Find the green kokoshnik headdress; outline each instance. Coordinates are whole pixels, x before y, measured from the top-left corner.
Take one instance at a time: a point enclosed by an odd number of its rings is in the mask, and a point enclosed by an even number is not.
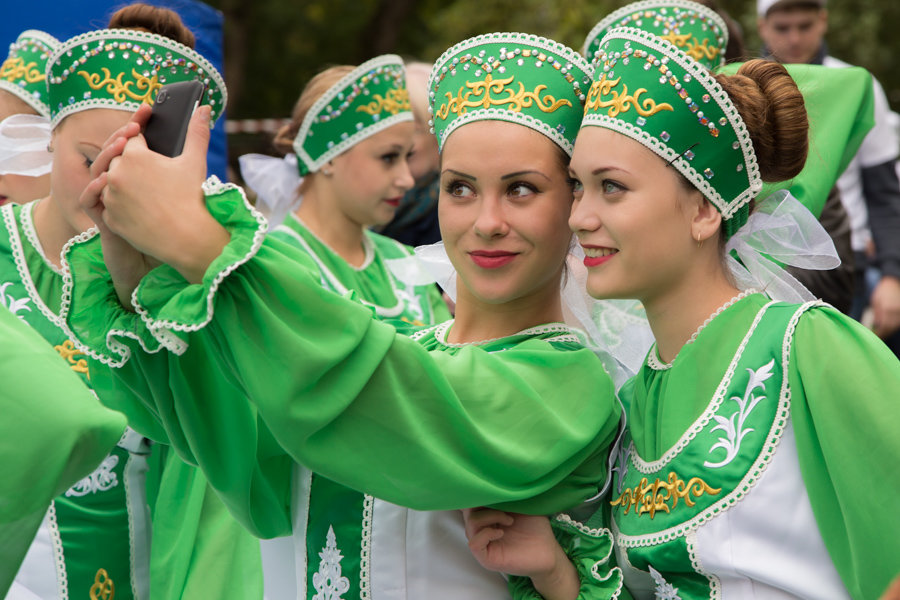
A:
[[[724,63],[724,54],[728,41],[728,30],[725,22],[718,13],[692,0],[642,0],[627,5],[611,13],[594,27],[585,39],[584,52],[588,60],[592,60],[602,38],[612,29],[620,27],[631,27],[647,31],[672,43],[694,59],[710,69],[717,67]]]
[[[143,103],[152,104],[159,89],[165,84],[198,79],[208,86],[203,102],[211,107],[211,125],[223,113],[227,100],[227,91],[222,77],[212,64],[196,51],[171,39],[155,34],[131,29],[101,29],[70,38],[51,56],[47,69],[51,126],[55,128],[66,116],[80,111],[98,108],[109,108],[134,112]]]
[[[432,126],[441,148],[452,131],[464,124],[478,120],[500,120],[518,123],[544,134],[571,155],[583,114],[583,106],[591,80],[591,68],[585,59],[567,46],[539,36],[521,33],[492,33],[471,38],[451,47],[438,59],[431,73],[428,84]]]
[[[749,203],[760,191],[762,182],[751,138],[741,117],[725,91],[705,68],[670,43],[644,31],[632,28],[614,29],[602,40],[594,62],[594,81],[588,94],[582,127],[595,126],[611,129],[632,138],[653,151],[680,171],[722,214],[726,236],[731,236],[749,217]]]
[[[15,42],[11,43],[8,57],[0,66],[0,88],[17,96],[43,116],[49,118],[50,114],[45,71],[50,55],[60,46],[60,42],[52,36],[44,32],[36,30],[27,30],[20,34]]]
[[[301,175],[317,171],[326,163],[361,141],[397,123],[415,120],[410,108],[408,89],[406,85],[405,68],[399,56],[389,54],[376,57],[362,64],[331,87],[312,106],[304,118],[293,144]]]

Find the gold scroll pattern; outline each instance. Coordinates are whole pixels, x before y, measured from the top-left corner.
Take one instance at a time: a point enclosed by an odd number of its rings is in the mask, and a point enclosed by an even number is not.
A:
[[[112,94],[115,101],[121,103],[128,99],[149,104],[153,102],[155,92],[162,87],[156,74],[151,77],[144,76],[132,68],[132,74],[134,81],[123,81],[124,73],[119,73],[116,78],[112,78],[109,68],[101,67],[103,77],[98,73],[89,73],[85,71],[78,71],[77,75],[82,75],[92,89],[99,90],[105,86],[108,93]]]
[[[464,86],[459,89],[455,98],[449,91],[446,95],[448,101],[442,104],[434,114],[441,119],[446,119],[450,113],[461,115],[466,113],[469,108],[489,108],[493,106],[505,106],[509,111],[520,112],[524,108],[535,106],[543,112],[550,113],[555,111],[564,106],[573,106],[568,99],[557,99],[549,93],[541,96],[541,92],[548,87],[542,84],[538,85],[531,91],[527,91],[522,83],[518,82],[518,92],[512,86],[515,77],[493,79],[493,74],[488,74],[483,81],[465,82]]]
[[[687,507],[693,507],[696,503],[693,498],[698,498],[704,494],[717,495],[721,492],[721,488],[713,489],[699,477],[695,477],[686,482],[681,479],[675,472],[670,472],[666,481],[657,478],[652,484],[645,476],[635,488],[628,488],[616,499],[611,502],[611,506],[623,506],[625,515],[633,508],[638,517],[648,513],[652,520],[658,510],[668,513],[677,506],[680,499]]]
[[[373,95],[374,100],[362,106],[357,107],[357,112],[364,112],[371,115],[386,112],[395,115],[402,110],[409,110],[410,106],[408,90],[404,88],[399,89],[392,89],[386,92],[385,97],[378,94]]]
[[[621,77],[610,81],[605,73],[601,79],[593,83],[588,93],[585,107],[585,111],[608,108],[607,116],[614,117],[628,111],[633,107],[639,115],[646,117],[664,110],[673,111],[673,107],[667,103],[658,103],[651,98],[645,98],[641,100],[640,96],[648,91],[644,88],[639,88],[634,91],[633,95],[629,95],[627,85],[623,84],[621,92],[614,89],[620,84]],[[605,96],[612,96],[608,99],[601,99]]]
[[[9,81],[13,81],[23,79],[28,83],[40,82],[45,80],[45,74],[38,69],[36,62],[25,63],[24,59],[20,57],[12,57],[4,61],[0,69],[0,79],[5,79]]]

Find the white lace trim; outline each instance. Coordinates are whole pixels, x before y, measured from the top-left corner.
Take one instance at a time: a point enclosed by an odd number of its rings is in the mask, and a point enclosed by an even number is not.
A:
[[[21,207],[20,214],[22,229],[26,237],[41,257],[44,263],[56,273],[62,275],[62,269],[58,267],[51,261],[47,257],[40,241],[33,222],[33,211],[35,206],[40,202],[48,201],[46,197],[45,199],[27,203]]]
[[[646,462],[641,459],[632,442],[629,449],[632,463],[639,471],[645,474],[653,473],[662,469],[678,455],[706,426],[723,402],[737,365],[745,348],[767,309],[775,303],[771,300],[759,310],[746,334],[739,345],[711,401],[705,410],[685,433],[681,437],[660,459],[650,462]]]
[[[368,494],[364,494],[362,517],[361,546],[360,563],[360,600],[367,600],[371,598],[371,558],[372,538],[373,516],[374,498]]]
[[[573,341],[580,342],[576,332],[564,324],[558,323],[545,324],[525,329],[515,333],[505,336],[494,338],[463,343],[451,343],[446,339],[450,329],[455,321],[455,319],[451,319],[434,327],[419,333],[420,337],[433,329],[435,339],[444,346],[455,348],[470,346],[478,346],[505,339],[516,336],[531,336],[557,332],[564,335],[551,338],[553,340],[565,338],[567,341],[571,337]]]
[[[686,546],[692,567],[697,574],[706,577],[709,583],[710,589],[709,600],[721,600],[722,594],[721,582],[718,577],[704,569],[699,555],[697,551],[697,544],[696,531],[692,531],[685,536]]]
[[[608,116],[591,112],[585,115],[582,126],[596,125],[614,130],[631,138],[652,150],[665,160],[672,163],[699,191],[717,207],[725,220],[731,218],[738,209],[757,195],[763,187],[757,160],[750,136],[745,124],[725,91],[704,66],[692,60],[671,43],[639,29],[624,27],[615,29],[615,38],[634,41],[661,53],[677,64],[703,86],[723,112],[731,125],[742,150],[748,185],[737,197],[729,201],[725,200],[706,178],[694,168],[690,162],[666,144],[636,126]]]
[[[682,349],[686,346],[695,342],[700,333],[718,316],[730,307],[742,299],[748,296],[760,292],[752,288],[744,291],[733,297],[728,301],[713,312],[696,330],[682,347]],[[659,371],[671,369],[678,355],[669,362],[665,364],[658,356],[658,351],[655,344],[648,354],[647,362],[649,368]]]
[[[584,524],[571,518],[571,517],[563,512],[553,517],[553,520],[575,529],[584,535],[595,539],[606,538],[609,542],[609,549],[606,554],[602,558],[598,558],[591,567],[591,575],[593,580],[604,582],[617,573],[619,577],[619,583],[617,588],[609,600],[615,600],[619,598],[624,581],[624,577],[620,567],[616,566],[610,569],[606,575],[600,575],[599,570],[600,566],[608,563],[615,549],[614,538],[611,530],[607,528],[591,528]],[[581,582],[583,587],[587,583],[589,586],[589,582]]]
[[[587,35],[583,48],[583,53],[586,53],[589,46],[599,34],[612,27],[620,20],[631,15],[649,10],[656,11],[661,8],[679,8],[699,14],[712,20],[719,29],[719,34],[722,38],[721,45],[724,55],[724,49],[727,44],[729,37],[727,25],[720,15],[711,9],[692,0],[640,0],[626,5],[614,11],[597,23]],[[587,57],[589,61],[591,57]]]
[[[215,176],[211,176],[203,186],[204,194],[215,195],[234,189],[239,192],[246,208],[256,220],[258,225],[250,249],[240,258],[228,265],[216,275],[210,285],[206,298],[206,318],[198,324],[186,324],[166,319],[154,319],[138,300],[138,286],[132,294],[132,304],[153,335],[161,344],[174,353],[180,355],[187,349],[187,345],[172,333],[176,331],[187,332],[197,331],[203,328],[212,320],[214,313],[214,298],[220,285],[232,272],[255,256],[262,244],[269,225],[264,216],[249,203],[242,188],[232,183],[223,183]]]
[[[131,350],[123,343],[116,338],[125,337],[135,340],[147,354],[157,353],[161,348],[148,348],[137,334],[129,331],[118,329],[112,329],[107,332],[105,338],[106,345],[115,356],[109,355],[96,350],[84,343],[80,339],[68,325],[66,321],[71,304],[73,280],[68,260],[69,251],[76,245],[87,242],[99,234],[97,227],[93,227],[69,240],[62,250],[63,284],[59,318],[59,326],[69,338],[77,349],[112,368],[119,368],[125,364],[131,355]]]
[[[443,148],[445,141],[452,132],[463,125],[474,121],[485,120],[500,120],[519,124],[533,129],[545,135],[553,141],[571,157],[575,145],[556,129],[543,121],[525,113],[493,108],[473,110],[451,121],[441,132],[439,138],[439,147]]]
[[[59,596],[59,600],[68,600],[69,596],[68,591],[68,585],[67,572],[63,547],[60,535],[55,508],[55,501],[51,501],[47,514],[47,522],[52,546],[57,578],[57,583]]]
[[[47,320],[67,333],[60,315],[55,314],[44,302],[38,292],[26,263],[22,241],[19,235],[18,225],[12,210],[13,204],[8,204],[1,208],[5,224],[9,233],[10,244],[15,265],[20,278],[31,300]]]
[[[794,331],[803,313],[815,306],[825,306],[822,301],[813,301],[801,305],[792,316],[786,329],[782,344],[782,383],[777,411],[763,447],[744,477],[731,493],[691,519],[680,524],[658,532],[636,536],[619,533],[617,543],[624,548],[653,546],[674,540],[698,529],[701,525],[729,509],[748,494],[762,476],[772,459],[782,436],[790,415],[791,394],[789,384],[789,360]],[[772,304],[770,302],[763,310]]]
[[[300,234],[289,227],[282,225],[276,230],[289,235],[298,242],[319,267],[332,289],[343,296],[350,291],[324,263],[318,255],[308,243]],[[397,284],[397,280],[389,268],[385,266],[384,270],[396,302],[392,307],[385,307],[358,297],[359,302],[374,309],[378,316],[384,318],[391,318],[400,316],[406,307],[403,296],[399,291]],[[360,273],[374,262],[375,254],[374,245],[367,235],[363,234],[363,244],[365,252],[365,258],[363,264],[359,267],[348,266]],[[339,257],[336,252],[309,229],[297,215],[290,215],[317,240],[332,252]]]

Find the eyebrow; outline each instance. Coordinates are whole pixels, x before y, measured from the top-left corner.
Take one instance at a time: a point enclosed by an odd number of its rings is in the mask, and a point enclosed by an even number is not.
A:
[[[444,173],[451,173],[457,176],[465,178],[473,181],[477,181],[477,178],[475,176],[454,170],[449,168],[444,170]]]
[[[525,175],[533,174],[542,176],[549,181],[552,180],[547,175],[539,171],[533,170],[528,170],[524,171],[521,171],[508,174],[501,177],[501,181],[503,181]]]
[[[591,172],[592,176],[597,176],[610,171],[620,171],[626,173],[630,173],[626,170],[618,167],[599,167]]]

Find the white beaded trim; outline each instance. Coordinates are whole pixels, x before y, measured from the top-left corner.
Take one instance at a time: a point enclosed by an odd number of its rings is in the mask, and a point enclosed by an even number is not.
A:
[[[197,331],[203,328],[212,320],[214,313],[214,297],[220,285],[232,272],[255,256],[262,244],[268,228],[268,223],[264,216],[253,206],[248,201],[242,188],[232,183],[223,183],[215,176],[211,176],[203,185],[204,195],[217,195],[230,190],[239,191],[245,207],[257,221],[257,228],[250,248],[245,255],[228,265],[216,275],[211,283],[206,299],[206,318],[198,324],[186,324],[170,320],[154,319],[146,308],[139,303],[138,296],[139,285],[132,294],[132,306],[158,341],[173,353],[180,355],[187,349],[187,345],[179,338],[172,333],[176,331],[187,332]]]
[[[703,566],[699,555],[697,551],[697,542],[696,531],[692,531],[685,536],[686,547],[692,567],[696,573],[704,577],[708,580],[710,588],[709,600],[721,600],[722,592],[720,579],[713,574],[708,572]]]
[[[441,132],[439,140],[439,147],[443,148],[444,144],[451,133],[463,125],[471,122],[485,120],[497,120],[515,123],[531,128],[548,137],[564,150],[567,155],[571,157],[574,147],[559,131],[539,119],[525,113],[493,108],[479,109],[470,111],[464,115],[455,119]]]
[[[700,333],[718,316],[737,302],[748,296],[760,292],[752,288],[750,288],[733,297],[713,312],[697,329],[685,343],[682,348],[695,342]],[[670,362],[666,363],[662,362],[658,355],[655,344],[648,354],[647,361],[648,367],[658,371],[671,369],[677,358],[677,354]]]
[[[702,65],[694,61],[671,43],[638,29],[625,27],[612,30],[604,39],[611,37],[628,40],[647,46],[673,60],[703,86],[725,114],[736,135],[744,157],[745,172],[748,179],[748,187],[732,200],[726,201],[707,179],[692,166],[690,162],[682,157],[674,160],[681,155],[659,140],[633,125],[604,115],[589,113],[585,115],[582,126],[598,126],[612,129],[627,136],[644,145],[672,164],[715,205],[726,220],[732,217],[737,210],[756,196],[763,187],[757,160],[749,132],[727,93]]]
[[[696,530],[703,524],[729,509],[748,494],[762,476],[772,459],[790,418],[791,393],[789,383],[789,361],[794,332],[801,316],[809,309],[816,306],[826,306],[823,302],[817,300],[803,304],[795,311],[786,328],[782,344],[782,384],[777,412],[762,449],[742,480],[730,494],[718,501],[701,513],[683,523],[655,533],[633,536],[617,532],[617,543],[624,548],[651,546],[671,541]],[[775,303],[771,301],[763,310]]]
[[[168,37],[144,31],[127,29],[99,29],[76,36],[61,44],[47,61],[46,72],[48,88],[54,85],[51,81],[54,64],[60,59],[69,58],[65,54],[82,45],[105,39],[143,43],[150,43],[173,51],[197,64],[204,72],[204,77],[210,77],[221,94],[221,104],[213,110],[217,118],[222,115],[227,105],[227,89],[223,78],[213,64],[195,50]],[[114,108],[134,112],[142,103],[128,101],[117,104],[108,99],[89,99],[76,102],[63,108],[52,118],[51,129],[55,128],[64,117],[72,113],[95,108]],[[211,120],[210,127],[215,123]],[[48,94],[48,106],[50,100]]]
[[[719,29],[721,39],[720,44],[723,50],[728,43],[729,37],[727,25],[720,15],[713,10],[693,0],[641,0],[626,5],[612,12],[596,24],[586,37],[583,48],[582,53],[586,54],[589,45],[601,32],[614,26],[616,22],[626,17],[643,11],[670,8],[680,8],[697,13],[713,20]],[[590,60],[591,56],[586,58]]]
[[[516,336],[530,336],[556,332],[563,334],[568,334],[573,337],[572,341],[578,342],[579,341],[576,331],[563,324],[545,324],[525,329],[509,335],[500,337],[463,343],[454,343],[448,342],[446,338],[455,320],[454,318],[422,332],[420,332],[420,337],[432,329],[435,329],[434,335],[435,339],[440,343],[445,346],[453,348],[459,348],[469,346],[479,346],[506,339]],[[556,340],[559,336],[555,336],[551,340]]]
[[[45,253],[35,228],[33,220],[33,211],[35,206],[40,202],[45,202],[49,200],[46,198],[36,201],[30,202],[21,207],[20,214],[22,229],[27,239],[38,253],[45,264],[57,274],[62,275],[62,269],[49,260]]]
[[[64,551],[57,520],[55,507],[56,505],[55,501],[51,501],[47,514],[47,523],[53,550],[54,561],[56,569],[57,588],[59,595],[59,600],[68,600],[69,596],[68,591],[68,582]]]
[[[682,436],[660,459],[650,462],[646,462],[640,458],[632,442],[630,449],[631,463],[642,473],[649,474],[661,470],[672,460],[704,429],[723,401],[739,361],[745,348],[768,308],[776,302],[770,301],[758,311],[752,323],[737,349],[711,401],[704,412]]]
[[[368,494],[364,494],[363,508],[362,513],[360,567],[360,600],[368,600],[371,596],[371,556],[374,498]]]
[[[368,71],[382,66],[395,65],[405,70],[401,57],[393,54],[385,54],[364,62],[328,89],[311,107],[305,116],[293,142],[293,148],[300,161],[306,166],[310,173],[318,171],[323,165],[365,139],[395,124],[414,120],[414,114],[408,110],[381,119],[354,133],[325,151],[320,157],[314,158],[302,147],[312,126],[324,108],[344,90]]]

